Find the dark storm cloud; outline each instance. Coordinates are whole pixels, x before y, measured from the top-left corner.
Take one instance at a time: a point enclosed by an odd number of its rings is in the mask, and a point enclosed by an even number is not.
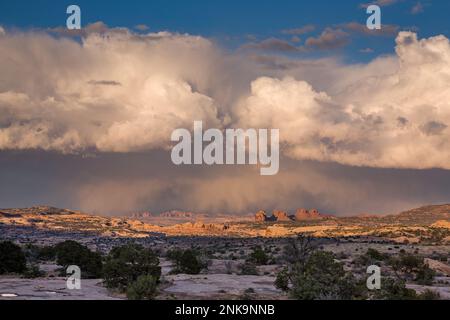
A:
[[[445,129],[447,129],[448,126],[446,124],[436,121],[431,121],[421,126],[420,130],[426,135],[430,136],[434,136],[442,134]]]
[[[409,123],[408,119],[407,119],[403,117],[398,117],[397,120],[399,126],[401,127],[405,126]]]
[[[116,81],[106,80],[91,80],[87,83],[93,85],[98,85],[115,86],[121,86],[121,83]]]
[[[450,191],[450,172],[439,170],[396,170],[359,168],[326,163],[302,162],[282,159],[282,170],[277,177],[261,177],[255,174],[254,168],[241,166],[233,167],[176,167],[171,164],[169,153],[157,152],[133,154],[102,154],[95,157],[87,157],[49,153],[48,152],[0,152],[0,207],[16,207],[43,204],[84,210],[89,212],[113,215],[122,214],[136,210],[148,210],[157,212],[174,209],[213,213],[245,214],[251,211],[281,209],[292,212],[298,207],[317,208],[324,212],[336,214],[378,213],[393,213],[423,204],[445,202]]]
[[[262,65],[266,68],[274,70],[291,70],[298,67],[299,66],[297,62],[291,61],[281,61],[277,57],[273,56],[261,55],[256,55],[252,57],[258,64]]]

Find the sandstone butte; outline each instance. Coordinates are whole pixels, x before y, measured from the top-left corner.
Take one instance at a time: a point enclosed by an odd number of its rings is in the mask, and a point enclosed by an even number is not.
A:
[[[293,217],[284,211],[278,210],[274,210],[272,216],[268,217],[265,211],[261,210],[255,214],[255,222],[262,222],[275,221],[279,222],[296,221],[301,221],[318,220],[322,219],[327,216],[320,214],[318,210],[314,209],[309,210],[305,209],[298,209]]]

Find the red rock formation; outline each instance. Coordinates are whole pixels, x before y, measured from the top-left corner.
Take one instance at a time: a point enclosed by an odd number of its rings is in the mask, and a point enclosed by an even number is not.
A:
[[[304,209],[299,209],[296,211],[295,218],[298,221],[308,220],[309,218],[309,214],[308,210]]]
[[[264,222],[268,219],[267,218],[265,211],[260,211],[255,214],[255,221],[258,222]]]
[[[153,216],[152,213],[146,211],[144,212],[135,212],[131,214],[131,218],[136,219],[151,218]]]
[[[317,209],[313,209],[309,211],[310,218],[313,219],[321,218],[321,216],[318,210]]]
[[[286,212],[277,210],[274,210],[273,212],[273,216],[275,217],[277,221],[291,221],[291,219]]]
[[[297,221],[312,220],[321,219],[322,217],[322,215],[315,209],[309,210],[309,211],[305,209],[299,209],[296,211],[295,218]]]

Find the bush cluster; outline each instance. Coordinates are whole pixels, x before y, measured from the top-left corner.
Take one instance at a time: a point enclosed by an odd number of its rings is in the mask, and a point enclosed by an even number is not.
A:
[[[152,250],[136,244],[129,244],[119,247],[114,247],[106,258],[103,268],[103,277],[105,285],[111,289],[115,289],[126,294],[131,299],[152,299],[156,293],[157,284],[159,283],[161,274],[161,269],[158,256]]]
[[[207,264],[203,261],[201,256],[198,251],[190,249],[183,250],[179,249],[173,249],[166,252],[166,257],[173,262],[174,262],[175,266],[171,273],[195,274],[199,274],[202,270],[207,268]]]

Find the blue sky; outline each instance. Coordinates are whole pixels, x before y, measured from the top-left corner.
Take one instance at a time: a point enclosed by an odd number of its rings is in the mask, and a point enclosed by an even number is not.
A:
[[[119,1],[91,0],[65,1],[46,0],[32,1],[3,1],[0,5],[0,25],[9,28],[45,28],[63,26],[66,18],[65,9],[69,4],[78,4],[82,10],[82,25],[86,25],[97,21],[102,21],[111,27],[126,27],[131,28],[138,24],[146,24],[151,32],[164,30],[183,33],[196,34],[217,39],[224,47],[237,48],[251,39],[256,42],[269,38],[275,38],[291,42],[292,35],[281,34],[282,30],[297,28],[311,24],[317,27],[311,33],[300,36],[302,42],[309,37],[318,37],[326,27],[337,29],[343,24],[353,22],[364,24],[367,18],[365,9],[360,6],[365,0],[351,0],[341,1],[327,0],[305,1],[285,1],[255,0],[242,1],[230,0],[226,1],[218,0],[214,1],[200,0],[189,1],[175,0],[157,0],[145,1],[141,0]],[[450,2],[442,0],[378,0],[388,5],[382,5],[382,23],[386,25],[394,25],[404,29],[416,28],[421,38],[439,34],[449,35],[449,27]],[[335,54],[345,53],[349,60],[366,60],[380,54],[392,52],[394,47],[394,36],[366,36],[359,34],[351,34],[351,41],[339,50],[320,54]],[[412,7],[420,5],[421,10],[413,14]],[[359,51],[370,47],[374,52],[364,53]]]

